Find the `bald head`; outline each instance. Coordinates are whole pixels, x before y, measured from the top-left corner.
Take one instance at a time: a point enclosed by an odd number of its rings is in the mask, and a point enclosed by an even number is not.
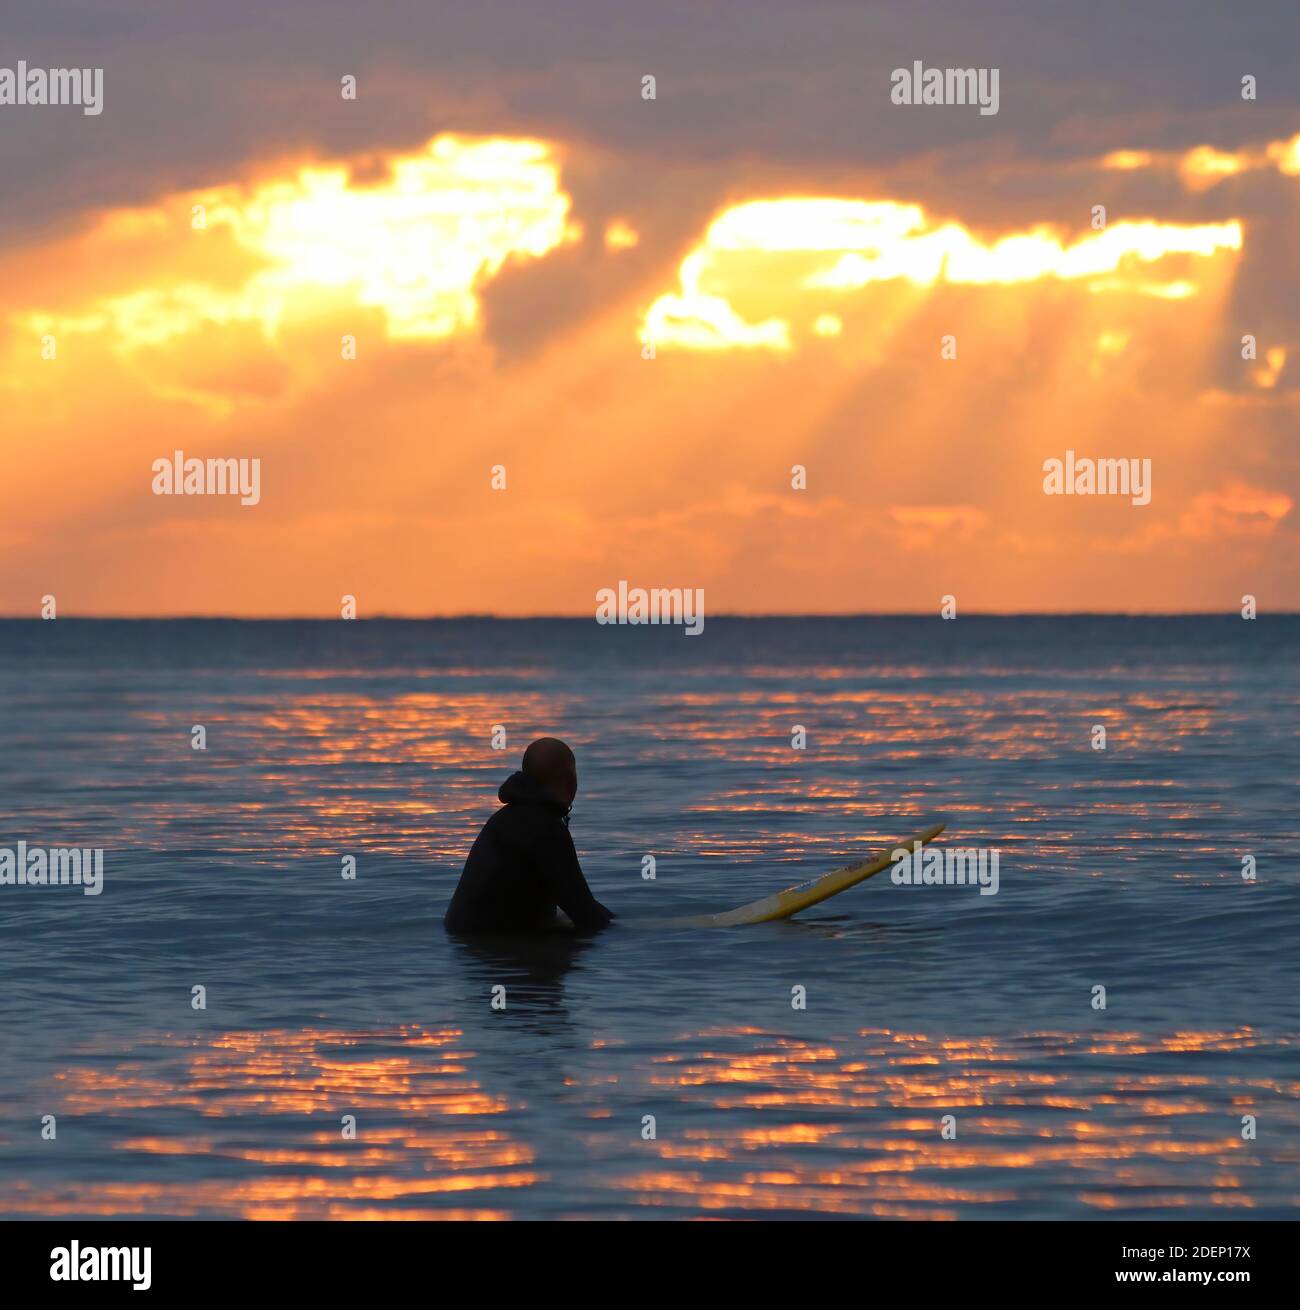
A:
[[[523,772],[535,780],[565,805],[571,805],[577,793],[577,778],[576,759],[573,752],[566,743],[559,739],[546,737],[533,741],[524,752],[522,763]]]

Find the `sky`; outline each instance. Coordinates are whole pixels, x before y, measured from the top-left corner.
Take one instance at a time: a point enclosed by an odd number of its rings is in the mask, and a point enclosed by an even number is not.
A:
[[[1262,612],[1300,609],[1300,261],[1295,236],[1300,197],[1300,17],[1293,3],[657,3],[561,0],[525,3],[19,3],[0,20],[0,68],[102,68],[102,108],[0,103],[0,451],[8,511],[0,522],[0,614],[89,615],[337,616],[347,595],[360,615],[592,614],[604,586],[703,588],[709,614],[933,612],[951,595],[959,612],[1233,612],[1251,595]],[[895,103],[896,69],[997,69],[997,105]],[[258,460],[255,496],[161,493],[158,469],[179,460]],[[1066,458],[1125,461],[1147,494],[1047,494],[1045,465]]]

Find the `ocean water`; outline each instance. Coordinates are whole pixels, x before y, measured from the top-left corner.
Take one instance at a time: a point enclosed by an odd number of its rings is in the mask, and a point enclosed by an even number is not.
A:
[[[2,1216],[459,1217],[1294,1217],[1300,1201],[1300,807],[1297,803],[1300,618],[710,619],[698,639],[673,628],[602,628],[591,622],[0,622],[1,846],[104,848],[104,888],[0,886],[0,1212]],[[439,924],[469,844],[528,739],[561,734],[578,749],[582,785],[571,825],[592,889],[622,918],[592,940],[469,944],[448,939]],[[949,822],[948,843],[998,851],[1000,888],[894,885],[887,873],[787,922],[724,930],[652,928],[655,918],[730,908],[865,855],[935,819]]]

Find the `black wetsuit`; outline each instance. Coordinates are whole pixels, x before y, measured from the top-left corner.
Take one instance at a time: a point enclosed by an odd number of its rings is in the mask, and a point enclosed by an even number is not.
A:
[[[552,930],[557,925],[556,908],[562,909],[578,931],[590,931],[606,926],[613,915],[593,897],[583,874],[567,824],[568,809],[526,773],[516,771],[501,787],[498,794],[504,806],[487,821],[473,844],[443,922],[453,932],[508,932]]]

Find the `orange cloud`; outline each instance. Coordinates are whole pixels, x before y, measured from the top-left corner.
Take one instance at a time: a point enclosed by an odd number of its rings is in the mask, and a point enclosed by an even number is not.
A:
[[[396,339],[438,339],[473,330],[478,323],[478,291],[513,258],[540,258],[575,235],[568,219],[570,200],[559,186],[559,165],[548,146],[532,141],[441,136],[419,154],[394,157],[380,180],[361,182],[344,166],[303,166],[292,177],[249,187],[230,185],[169,198],[148,209],[110,213],[81,240],[89,261],[121,268],[121,255],[139,254],[142,244],[162,245],[171,257],[165,270],[146,261],[133,284],[81,299],[56,276],[49,289],[64,307],[50,308],[38,298],[13,316],[17,328],[36,335],[104,334],[121,352],[168,345],[173,339],[217,327],[248,326],[273,343],[286,320],[315,316],[346,305],[377,311],[387,336]]]
[[[966,505],[894,506],[889,511],[889,517],[902,529],[901,538],[906,548],[931,549],[938,541],[958,541],[984,528],[988,520],[987,514],[975,507]]]
[[[356,594],[361,613],[590,613],[595,589],[617,582],[707,587],[710,612],[927,610],[951,591],[970,609],[1203,607],[1240,593],[1235,575],[1248,569],[1262,593],[1294,594],[1280,543],[1295,490],[1276,451],[1288,401],[1285,360],[1238,361],[1229,328],[1241,236],[1238,224],[1125,224],[1076,236],[1007,219],[985,236],[896,201],[757,200],[722,210],[694,247],[678,329],[709,348],[641,352],[636,330],[676,273],[684,236],[583,160],[583,213],[574,216],[557,146],[477,153],[487,140],[461,138],[367,171],[304,165],[103,215],[83,229],[0,255],[8,317],[0,346],[8,491],[26,510],[0,528],[0,608],[27,614],[43,593],[57,593],[61,613],[337,613],[341,595]],[[1105,455],[1153,457],[1157,492],[1149,509],[1042,496],[1041,461],[1071,446]],[[187,455],[261,458],[262,498],[256,507],[151,495],[151,462],[182,447]],[[524,349],[499,349],[497,329],[529,313],[540,318]],[[339,362],[339,334],[360,337],[358,362]],[[700,183],[690,170],[668,177],[675,200]],[[940,362],[940,335],[960,338],[960,359]],[[58,359],[40,359],[40,333],[57,337]],[[590,220],[592,240],[576,241],[576,217]],[[807,468],[807,491],[791,485],[794,465]]]
[[[1284,176],[1300,176],[1300,132],[1289,139],[1270,142],[1260,148],[1244,147],[1234,150],[1223,150],[1204,144],[1182,152],[1121,149],[1110,152],[1100,160],[1100,167],[1110,171],[1164,170],[1176,172],[1187,191],[1204,191],[1229,178],[1246,172],[1274,168]]]
[[[1090,291],[1124,290],[1178,299],[1196,293],[1196,282],[1186,278],[1165,284],[1138,277],[1134,268],[1180,254],[1204,259],[1242,249],[1242,227],[1238,221],[1195,225],[1129,220],[1069,242],[1047,226],[1009,234],[987,245],[956,222],[933,227],[919,205],[826,198],[790,198],[747,202],[725,210],[710,225],[703,240],[681,263],[679,292],[661,295],[646,310],[641,338],[657,346],[702,350],[763,348],[785,353],[794,347],[788,304],[811,293],[824,299],[879,283],[901,280],[923,288],[939,283],[1006,286],[1048,279],[1083,280]],[[745,297],[770,311],[756,320],[741,313],[734,302]]]
[[[1202,493],[1194,497],[1178,524],[1183,535],[1192,538],[1214,538],[1228,536],[1265,536],[1271,534],[1292,509],[1293,501],[1286,494],[1252,486],[1238,479],[1232,479],[1219,490]]]

